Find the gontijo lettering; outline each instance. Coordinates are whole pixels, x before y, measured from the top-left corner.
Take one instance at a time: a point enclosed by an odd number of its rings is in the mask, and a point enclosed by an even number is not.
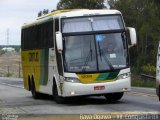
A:
[[[38,62],[39,61],[38,52],[30,52],[29,54],[28,52],[28,57],[30,62]]]

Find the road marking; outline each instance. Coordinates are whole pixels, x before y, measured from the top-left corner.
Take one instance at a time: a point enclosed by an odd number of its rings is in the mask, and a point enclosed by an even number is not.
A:
[[[126,93],[129,94],[142,96],[144,96],[147,97],[145,96],[150,97],[157,98],[157,95],[154,95],[145,93],[139,92],[135,92],[131,91],[131,92]]]
[[[24,89],[24,87],[15,85],[4,83],[0,83],[0,84],[5,85],[12,87],[20,88]]]
[[[25,114],[26,112],[21,109],[17,107],[13,108],[2,108],[4,107],[0,108],[0,114]]]

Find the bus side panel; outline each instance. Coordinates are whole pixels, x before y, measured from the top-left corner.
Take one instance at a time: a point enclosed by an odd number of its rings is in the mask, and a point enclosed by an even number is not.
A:
[[[55,77],[59,75],[58,74],[56,68],[57,64],[56,63],[55,53],[54,48],[50,48],[48,49],[42,50],[41,53],[41,65],[44,64],[46,65],[41,70],[40,87],[39,92],[47,94],[52,95],[53,79],[58,77]]]
[[[37,91],[39,90],[39,86],[40,74],[40,50],[30,50],[28,51],[22,51],[22,67],[24,82],[24,88],[28,90],[29,90],[28,78],[29,80],[29,77],[31,81],[33,77],[35,85]]]
[[[29,66],[27,60],[28,62],[28,57],[27,52],[22,51],[21,53],[22,65],[23,76],[24,86],[25,89],[29,90],[29,86],[28,82],[29,76],[27,76],[31,74],[28,72],[29,70]]]
[[[40,73],[41,73],[40,76],[40,85],[45,85],[46,87],[48,80],[48,66],[49,62],[48,64],[49,60],[48,62],[49,56],[49,49],[43,49],[42,51],[41,49],[40,56],[40,66],[41,64]]]

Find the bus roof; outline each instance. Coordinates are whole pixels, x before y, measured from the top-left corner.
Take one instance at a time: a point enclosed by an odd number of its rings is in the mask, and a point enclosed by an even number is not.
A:
[[[121,14],[121,12],[117,10],[103,9],[97,9],[93,10],[85,9],[68,9],[64,10],[56,10],[50,13],[37,18],[34,22],[29,23],[25,23],[22,27],[22,28],[27,27],[38,24],[43,23],[43,22],[53,18],[57,18],[70,17],[86,16],[101,15],[117,14]]]
[[[93,10],[85,9],[68,9],[64,10],[56,10],[44,16],[38,18],[37,20],[40,19],[42,19],[46,17],[53,16],[57,16],[62,17],[63,16],[67,17],[82,16],[93,14],[121,14],[118,10],[114,10],[104,9],[97,9]]]

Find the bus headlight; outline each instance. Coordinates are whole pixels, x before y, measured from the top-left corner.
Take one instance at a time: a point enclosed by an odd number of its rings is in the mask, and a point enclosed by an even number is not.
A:
[[[63,79],[67,82],[78,83],[80,83],[80,80],[78,78],[70,77],[66,77]]]
[[[124,79],[125,79],[131,76],[131,75],[130,71],[129,73],[120,74],[117,78],[117,80]]]

